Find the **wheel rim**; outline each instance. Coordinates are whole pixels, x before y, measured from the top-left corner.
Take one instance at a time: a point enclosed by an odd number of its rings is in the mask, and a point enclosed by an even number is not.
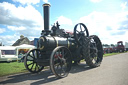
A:
[[[74,28],[74,35],[76,42],[80,45],[82,45],[83,39],[86,37],[84,36],[88,37],[89,35],[89,33],[87,27],[82,23],[77,24]]]
[[[37,64],[37,57],[38,59],[40,55],[41,56],[40,50],[36,49],[32,49],[34,50],[30,50],[25,57],[25,59],[24,63],[27,70],[33,73],[37,73],[41,71],[44,67],[45,66],[41,66]]]
[[[54,50],[51,55],[51,57],[50,66],[52,71],[56,76],[56,77],[60,78],[61,77],[66,77],[68,74],[71,68],[71,54],[69,50],[65,47],[58,47],[55,49]]]
[[[96,64],[100,64],[101,60],[102,62],[103,52],[102,45],[98,37],[97,36],[93,37],[95,36],[92,36],[90,41],[91,41],[90,51],[90,55],[92,62],[92,63]]]

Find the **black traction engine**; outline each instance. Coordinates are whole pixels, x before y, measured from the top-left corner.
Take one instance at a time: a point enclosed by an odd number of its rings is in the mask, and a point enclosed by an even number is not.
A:
[[[26,55],[24,59],[24,64],[27,70],[33,73],[37,73],[43,70],[45,66],[50,66],[51,71],[54,73],[57,78],[66,77],[71,69],[72,64],[79,64],[81,60],[85,60],[87,65],[88,65],[93,68],[96,67],[100,66],[103,56],[103,51],[102,44],[98,36],[94,35],[89,36],[89,33],[87,28],[83,23],[79,23],[75,25],[73,33],[69,32],[67,32],[63,29],[60,29],[60,26],[58,22],[51,27],[51,30],[49,30],[49,11],[50,5],[48,4],[43,4],[44,14],[44,30],[42,30],[41,36],[38,41],[37,49],[33,49],[29,51]]]

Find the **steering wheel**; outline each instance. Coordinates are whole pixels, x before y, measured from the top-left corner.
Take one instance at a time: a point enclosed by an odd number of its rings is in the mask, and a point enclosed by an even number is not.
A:
[[[89,33],[87,28],[83,23],[79,23],[75,25],[74,30],[74,37],[78,45],[82,45],[83,41],[84,38],[89,36]]]

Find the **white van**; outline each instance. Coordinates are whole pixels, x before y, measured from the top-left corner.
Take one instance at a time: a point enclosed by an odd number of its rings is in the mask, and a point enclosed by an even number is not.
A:
[[[16,55],[16,47],[10,46],[0,46],[0,61],[6,61],[11,62],[9,61],[17,60],[18,57]]]

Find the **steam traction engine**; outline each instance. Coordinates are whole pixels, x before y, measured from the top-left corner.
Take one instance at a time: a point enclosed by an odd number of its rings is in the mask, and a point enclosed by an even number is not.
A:
[[[25,57],[24,62],[25,66],[27,70],[33,73],[37,73],[43,70],[45,66],[50,66],[50,68],[57,78],[66,77],[71,69],[72,63],[72,62],[76,63],[76,64],[80,62],[80,60],[84,59],[89,66],[92,67],[98,67],[101,63],[103,57],[103,53],[102,44],[99,38],[95,35],[89,36],[89,33],[87,28],[83,23],[79,23],[75,25],[74,29],[74,33],[67,32],[66,33],[64,29],[60,29],[59,26],[60,26],[58,22],[50,28],[52,29],[50,31],[49,28],[49,9],[50,5],[48,4],[43,4],[44,14],[44,29],[41,34],[41,36],[38,41],[38,44],[37,49],[30,50]]]

